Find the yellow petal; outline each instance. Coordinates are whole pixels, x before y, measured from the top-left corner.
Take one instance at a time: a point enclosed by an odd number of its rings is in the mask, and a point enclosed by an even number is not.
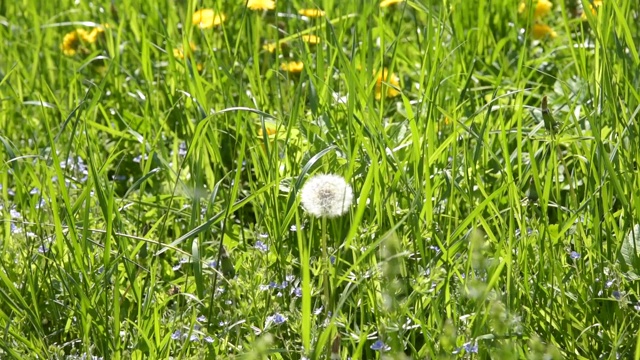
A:
[[[386,97],[390,97],[389,98],[398,96],[401,92],[396,89],[400,87],[399,79],[397,75],[392,73],[390,75],[387,68],[383,68],[383,71],[378,72],[374,92],[375,90],[375,98],[379,100],[382,96],[383,83],[387,83],[386,90]]]
[[[391,5],[400,3],[404,1],[405,0],[384,0],[380,2],[379,6],[382,7],[388,7]]]
[[[206,29],[221,25],[226,19],[225,15],[221,13],[217,13],[212,9],[202,9],[195,12],[192,17],[192,23],[198,26],[202,29]]]
[[[303,62],[297,61],[292,61],[290,62],[285,62],[280,65],[280,69],[287,72],[294,73],[299,73],[303,71],[304,66]]]
[[[533,32],[533,37],[536,39],[542,39],[547,37],[553,38],[557,37],[557,34],[552,28],[545,24],[534,24],[532,34]]]
[[[248,0],[247,4],[247,8],[251,10],[271,10],[275,9],[276,5],[274,0]]]
[[[321,40],[320,37],[319,37],[315,35],[302,35],[301,38],[304,42],[314,45],[320,43]]]
[[[303,16],[305,16],[311,18],[321,17],[325,15],[325,12],[319,9],[300,9],[298,13]]]

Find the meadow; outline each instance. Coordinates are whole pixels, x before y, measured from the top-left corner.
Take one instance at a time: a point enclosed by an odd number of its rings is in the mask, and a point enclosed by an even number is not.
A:
[[[0,3],[0,359],[640,359],[640,3],[636,0],[176,0],[14,0]]]

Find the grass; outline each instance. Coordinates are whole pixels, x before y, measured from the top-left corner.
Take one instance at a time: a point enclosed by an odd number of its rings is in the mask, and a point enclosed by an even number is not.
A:
[[[0,358],[72,359],[90,357],[110,359],[223,358],[258,359],[340,358],[607,359],[640,359],[640,159],[639,3],[634,0],[605,1],[592,12],[587,0],[555,1],[549,15],[534,19],[535,1],[520,12],[518,0],[407,1],[381,8],[378,1],[278,0],[276,11],[250,11],[242,1],[31,1],[0,2]],[[299,191],[311,175],[337,173],[353,186],[355,201],[343,217],[317,220],[300,207]],[[191,21],[195,10],[210,8],[227,15],[223,24],[203,30]],[[60,47],[67,32],[97,30],[95,41],[82,41],[66,56]],[[556,32],[534,40],[535,23],[546,23]],[[317,19],[297,15],[300,8],[320,8],[327,13]],[[304,66],[300,73],[283,71],[282,64],[299,60]],[[318,35],[319,44],[303,42],[302,35]],[[276,42],[274,54],[262,47]]]

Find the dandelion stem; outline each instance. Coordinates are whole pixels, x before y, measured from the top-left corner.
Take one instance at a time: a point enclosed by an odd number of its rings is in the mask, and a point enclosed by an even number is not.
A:
[[[322,233],[321,237],[322,245],[322,264],[323,282],[325,302],[327,309],[328,313],[333,311],[333,307],[331,299],[329,279],[329,270],[330,262],[328,254],[326,223],[326,217],[321,217],[321,229]]]

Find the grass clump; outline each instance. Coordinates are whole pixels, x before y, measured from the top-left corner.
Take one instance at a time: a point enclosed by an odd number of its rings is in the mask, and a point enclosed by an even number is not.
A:
[[[353,358],[640,359],[640,240],[640,127],[636,118],[640,107],[638,1],[484,1],[261,1],[75,2],[0,2],[0,329],[0,358],[68,359],[83,358],[257,358],[288,359]]]

